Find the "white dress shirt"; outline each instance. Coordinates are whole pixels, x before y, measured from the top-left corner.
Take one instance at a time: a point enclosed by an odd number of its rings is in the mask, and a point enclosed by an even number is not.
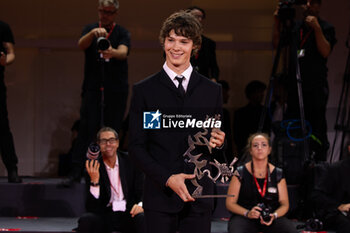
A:
[[[182,84],[185,91],[187,91],[187,89],[193,68],[190,63],[188,68],[181,74],[182,77],[183,75],[183,79]],[[163,68],[171,80],[175,85],[177,88],[179,84],[179,83],[177,79],[176,78],[177,76],[181,76],[178,74],[176,73],[167,66],[166,61],[163,66]]]
[[[124,198],[124,196],[120,179],[119,172],[119,165],[118,158],[117,156],[116,162],[114,168],[111,168],[105,163],[106,170],[110,181],[111,189],[111,197],[108,206],[112,206],[112,210],[115,211],[125,211],[126,209],[126,201]],[[100,187],[98,186],[96,187],[90,186],[90,193],[97,199],[99,198],[100,194]]]

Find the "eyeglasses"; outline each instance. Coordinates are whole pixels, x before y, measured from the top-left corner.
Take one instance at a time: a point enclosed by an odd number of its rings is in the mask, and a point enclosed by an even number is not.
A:
[[[101,139],[97,142],[99,142],[99,144],[104,145],[108,143],[111,144],[115,144],[116,143],[118,139],[116,138],[111,138],[107,139]]]
[[[112,11],[105,10],[101,9],[98,9],[98,11],[101,15],[102,14],[110,16],[116,13],[117,11],[116,10]]]

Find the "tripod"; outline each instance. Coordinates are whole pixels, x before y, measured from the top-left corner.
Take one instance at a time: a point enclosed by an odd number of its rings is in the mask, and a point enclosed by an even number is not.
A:
[[[290,6],[283,6],[283,11],[279,13],[279,18],[282,25],[279,39],[267,91],[267,95],[265,99],[264,110],[261,115],[259,125],[259,131],[261,131],[266,117],[267,107],[271,102],[274,79],[277,75],[277,70],[281,56],[282,49],[285,48],[287,61],[284,61],[282,70],[288,82],[292,81],[293,85],[296,81],[296,86],[290,86],[287,87],[289,93],[293,91],[293,99],[287,100],[288,108],[292,108],[289,104],[295,100],[295,112],[299,109],[300,125],[297,132],[299,136],[297,140],[288,135],[289,128],[293,123],[288,120],[287,130],[283,134],[279,132],[274,143],[274,149],[276,153],[273,158],[277,160],[277,166],[282,166],[284,170],[286,179],[288,184],[296,185],[298,189],[299,200],[297,201],[295,209],[291,209],[290,214],[300,219],[302,219],[309,214],[309,209],[306,201],[308,193],[307,187],[309,183],[310,175],[310,169],[314,163],[314,154],[309,154],[309,138],[310,134],[308,132],[305,118],[304,103],[302,88],[302,83],[299,63],[299,59],[302,55],[298,50],[297,41],[297,37],[294,29],[295,25],[294,19],[295,15],[295,9]],[[292,98],[289,94],[288,98]]]
[[[330,162],[332,162],[334,155],[334,151],[338,136],[339,131],[343,132],[342,133],[341,138],[341,142],[339,160],[341,160],[343,156],[344,141],[346,136],[350,131],[350,110],[349,101],[350,71],[350,23],[349,25],[349,31],[346,43],[346,47],[349,49],[343,80],[342,89],[338,106],[336,118],[335,129],[335,135],[332,147]],[[348,112],[347,114],[347,109],[349,106]]]
[[[100,91],[101,96],[100,105],[100,128],[104,127],[104,111],[105,105],[104,96],[105,98],[104,89],[105,71],[105,66],[108,61],[109,63],[109,59],[104,59],[102,55],[102,53],[99,59],[100,68],[101,74]]]
[[[293,33],[294,21],[295,12],[293,8],[288,7],[283,9],[283,11],[279,16],[282,23],[282,30],[280,34],[280,38],[278,44],[276,54],[274,59],[273,66],[267,90],[267,97],[266,95],[263,111],[261,115],[259,125],[258,132],[262,131],[266,116],[267,110],[267,106],[270,104],[272,96],[271,94],[273,89],[273,82],[276,76],[278,66],[281,55],[282,48],[286,46],[291,62],[288,64],[292,64],[296,67],[287,67],[284,62],[283,72],[286,73],[289,79],[294,69],[297,86],[298,99],[300,116],[302,135],[304,147],[304,155],[302,163],[309,159],[309,145],[307,139],[307,133],[305,120],[304,105],[303,99],[301,79],[299,63],[297,51],[296,37]]]

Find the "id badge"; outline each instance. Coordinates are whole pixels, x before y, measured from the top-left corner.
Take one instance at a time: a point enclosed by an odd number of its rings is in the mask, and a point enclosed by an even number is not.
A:
[[[126,209],[126,201],[124,200],[120,201],[113,201],[112,206],[112,210],[115,211],[125,211]]]
[[[277,188],[275,187],[269,187],[268,190],[269,193],[273,193],[273,194],[277,193]]]
[[[301,58],[305,56],[305,49],[301,49],[297,51],[298,57],[299,58]]]

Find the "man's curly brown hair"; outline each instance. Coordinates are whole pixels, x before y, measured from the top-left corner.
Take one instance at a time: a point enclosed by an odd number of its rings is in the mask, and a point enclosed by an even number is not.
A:
[[[174,30],[175,34],[179,36],[183,36],[192,40],[194,47],[194,53],[196,53],[200,47],[202,41],[201,39],[202,27],[199,21],[188,11],[181,10],[181,11],[176,12],[169,16],[164,22],[160,31],[159,39],[163,48],[164,46],[164,42],[166,37],[168,37],[171,30]]]

